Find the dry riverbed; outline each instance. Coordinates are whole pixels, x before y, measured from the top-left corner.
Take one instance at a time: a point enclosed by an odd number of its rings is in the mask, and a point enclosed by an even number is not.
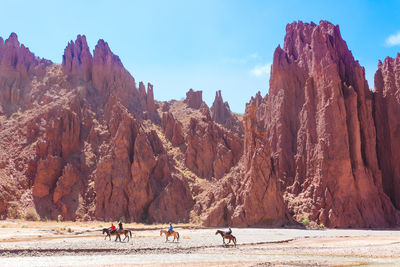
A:
[[[147,225],[129,224],[125,227],[132,229],[133,239],[123,242],[115,242],[113,237],[111,241],[105,240],[100,229],[108,224],[98,222],[84,223],[62,222],[0,222],[0,266],[129,266],[133,265],[150,266],[179,266],[183,265],[198,266],[304,266],[352,266],[357,265],[380,266],[400,266],[400,230],[321,230],[286,229],[234,228],[232,233],[237,237],[238,246],[222,246],[222,237],[215,235],[216,229],[200,229],[190,225],[180,225],[175,228],[180,234],[180,242],[165,242],[165,238],[160,236],[160,228],[167,228],[167,225]]]

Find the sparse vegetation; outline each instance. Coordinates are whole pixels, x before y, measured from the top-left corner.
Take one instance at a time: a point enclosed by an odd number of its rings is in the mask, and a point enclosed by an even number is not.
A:
[[[30,209],[29,207],[25,213],[25,220],[30,221],[38,221],[40,220],[40,216],[37,214],[36,210],[32,207],[30,207]]]
[[[63,216],[61,214],[57,216],[57,222],[62,222],[63,220]]]
[[[325,226],[322,222],[319,226],[320,229],[325,229]]]
[[[308,218],[303,218],[302,217],[301,222],[305,227],[309,226],[310,222]]]
[[[7,217],[9,218],[18,219],[22,219],[22,214],[19,207],[19,203],[16,201],[10,201],[8,204]]]

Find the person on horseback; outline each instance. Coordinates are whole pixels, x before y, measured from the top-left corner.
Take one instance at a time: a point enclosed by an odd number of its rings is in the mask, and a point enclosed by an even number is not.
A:
[[[116,228],[112,222],[111,228],[110,226],[109,229],[112,233],[113,232],[117,229]]]
[[[168,230],[169,234],[172,234],[173,230],[173,229],[171,222]]]
[[[119,225],[119,229],[120,231],[123,230],[123,226],[121,220],[119,220],[118,225]]]
[[[232,233],[232,231],[230,227],[229,226],[229,230],[224,233],[227,235],[231,235]]]

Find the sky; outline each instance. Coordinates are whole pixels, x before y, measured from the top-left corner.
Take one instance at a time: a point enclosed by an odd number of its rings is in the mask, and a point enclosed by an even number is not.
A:
[[[20,41],[39,57],[49,59],[56,63],[61,63],[64,50],[68,42],[76,39],[77,34],[85,34],[91,51],[95,48],[98,38],[107,41],[111,49],[121,60],[136,81],[151,82],[154,86],[155,99],[159,100],[182,99],[190,88],[203,91],[203,98],[209,106],[213,103],[216,90],[221,90],[224,100],[229,102],[232,111],[243,113],[247,102],[260,90],[263,96],[268,92],[270,68],[275,48],[279,45],[283,46],[286,25],[295,21],[314,22],[318,24],[320,20],[327,20],[340,27],[342,36],[355,57],[366,70],[366,75],[370,88],[373,88],[373,76],[377,68],[378,61],[388,56],[395,57],[400,50],[400,1],[360,1],[356,0],[338,1],[309,1],[305,0],[271,1],[242,0],[162,1],[100,1],[71,1],[16,1],[0,0],[0,36],[7,39],[11,32],[17,33]]]

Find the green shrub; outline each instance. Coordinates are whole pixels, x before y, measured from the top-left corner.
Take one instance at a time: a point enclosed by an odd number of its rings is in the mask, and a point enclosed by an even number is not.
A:
[[[68,233],[70,233],[74,231],[70,228],[67,229]]]
[[[325,226],[322,222],[319,226],[320,229],[325,229]]]
[[[58,215],[57,218],[57,222],[62,222],[63,220],[63,216],[62,215]]]
[[[302,223],[305,227],[309,226],[310,222],[308,218],[302,218],[301,223],[302,221]]]

